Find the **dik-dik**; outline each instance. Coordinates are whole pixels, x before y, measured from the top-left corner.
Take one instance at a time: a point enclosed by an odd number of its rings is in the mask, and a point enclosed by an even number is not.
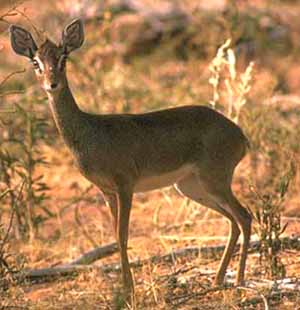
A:
[[[57,127],[66,144],[69,148],[82,174],[100,189],[109,205],[113,218],[115,234],[118,242],[121,260],[124,294],[128,299],[134,295],[134,285],[127,254],[128,230],[133,194],[152,190],[172,185],[183,195],[216,211],[226,217],[230,224],[230,232],[228,242],[215,278],[216,285],[223,283],[226,270],[241,232],[242,234],[242,244],[236,283],[241,284],[244,280],[244,274],[251,229],[251,216],[232,193],[231,185],[234,169],[247,152],[248,141],[240,128],[221,114],[205,106],[185,106],[142,114],[116,114],[100,115],[90,114],[79,109],[68,83],[66,67],[66,61],[70,53],[82,46],[84,39],[83,22],[76,19],[63,30],[61,42],[56,44],[47,39],[41,46],[37,46],[32,36],[27,30],[15,25],[10,27],[11,43],[13,50],[18,54],[30,59],[39,82],[48,95],[51,110]]]

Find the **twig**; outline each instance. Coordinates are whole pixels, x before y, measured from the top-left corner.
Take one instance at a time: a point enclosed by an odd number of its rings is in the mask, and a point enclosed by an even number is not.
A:
[[[0,94],[0,98],[13,95],[23,94],[26,92],[21,90],[19,91],[10,91],[3,93]],[[4,111],[6,110],[0,112],[4,112],[9,113],[12,112],[16,112],[13,110]]]
[[[19,14],[24,18],[25,18],[30,25],[33,29],[39,38],[40,39],[42,38],[41,31],[36,27],[32,21],[25,13],[21,11],[17,8],[14,10]]]
[[[238,288],[236,289],[243,290],[254,292],[259,295],[262,300],[264,304],[265,310],[269,310],[269,306],[268,303],[267,298],[256,289],[242,286],[238,286],[240,287],[236,287]]]
[[[13,207],[9,223],[8,230],[7,228],[6,233],[1,243],[0,251],[0,255],[1,254],[6,243],[9,235],[10,231],[11,230],[14,217],[15,212],[16,210],[15,205],[14,203]],[[21,184],[20,188],[16,201],[19,201],[20,198],[26,181],[24,178]]]
[[[177,307],[182,304],[193,298],[198,298],[206,295],[209,293],[226,290],[231,289],[232,289],[232,286],[216,286],[218,287],[214,287],[203,290],[200,292],[196,292],[188,294],[172,296],[172,300],[169,300],[169,303],[173,304],[172,305]],[[174,303],[173,302],[173,301],[178,301]]]
[[[80,202],[84,202],[93,203],[95,202],[95,198],[85,197],[88,193],[93,187],[93,185],[92,185],[90,186],[79,194],[77,197],[71,199],[71,201],[69,202],[64,206],[60,208],[59,212],[59,216],[62,217],[69,208],[76,204]]]
[[[16,9],[26,1],[28,0],[26,0],[19,2],[17,1],[10,9],[0,16],[0,21],[4,22],[5,23],[9,24],[9,22],[4,19],[7,17],[9,17],[14,16],[18,14],[16,11]]]
[[[13,220],[14,218],[15,210],[13,207],[13,209],[10,216],[9,225],[7,229],[4,237],[2,241],[1,239],[0,246],[0,256],[2,256],[3,250],[4,247],[7,241],[10,231],[12,227]]]
[[[188,267],[182,266],[184,267],[179,268],[173,272],[166,275],[159,276],[159,280],[169,279],[170,277],[174,277],[180,274],[186,273],[189,272],[189,271],[197,268],[196,266],[192,266]]]
[[[9,74],[5,77],[4,78],[0,83],[0,88],[3,87],[4,84],[12,77],[17,74],[25,73],[26,71],[26,69],[24,68],[21,70],[15,71]]]
[[[0,194],[0,200],[4,198],[4,197],[13,190],[9,189],[6,189],[5,191]]]
[[[290,298],[298,295],[299,297],[299,291],[274,291],[276,292],[272,292],[266,297],[264,296],[267,301],[273,301],[279,298],[285,297]],[[244,309],[245,306],[259,304],[257,303],[261,303],[261,296],[259,297],[255,297],[244,301],[239,303],[239,306]],[[268,307],[267,309],[269,309]]]
[[[97,247],[98,245],[94,239],[92,238],[87,229],[85,226],[85,224],[81,221],[79,213],[79,204],[77,204],[75,208],[75,210],[74,214],[75,220],[78,226],[82,233],[86,238],[92,245],[93,247]]]

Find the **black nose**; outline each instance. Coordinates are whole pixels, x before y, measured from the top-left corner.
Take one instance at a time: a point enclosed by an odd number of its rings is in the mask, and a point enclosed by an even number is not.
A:
[[[56,88],[58,84],[57,83],[53,83],[49,86],[53,89],[55,89]]]

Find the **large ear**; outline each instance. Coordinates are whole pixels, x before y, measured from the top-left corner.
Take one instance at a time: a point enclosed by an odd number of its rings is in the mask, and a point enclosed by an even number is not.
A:
[[[11,45],[14,51],[18,54],[32,59],[34,56],[37,50],[37,46],[31,34],[26,30],[21,27],[15,25],[11,25],[9,29],[11,42]]]
[[[83,43],[84,39],[84,34],[83,23],[81,19],[77,19],[72,22],[66,26],[62,34],[62,45],[64,48],[66,53],[68,54],[74,50],[80,48]]]

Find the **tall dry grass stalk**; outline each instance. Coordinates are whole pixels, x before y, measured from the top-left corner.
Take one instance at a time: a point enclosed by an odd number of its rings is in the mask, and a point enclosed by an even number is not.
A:
[[[213,98],[210,102],[211,106],[216,110],[221,103],[222,84],[224,83],[225,89],[225,93],[223,97],[227,98],[227,116],[235,122],[238,123],[241,109],[247,103],[247,95],[251,89],[251,83],[253,75],[254,62],[250,62],[243,73],[238,72],[236,64],[236,56],[233,49],[230,47],[231,43],[231,39],[227,39],[225,43],[219,48],[215,57],[212,61],[209,67],[211,74],[209,81],[213,88]]]

